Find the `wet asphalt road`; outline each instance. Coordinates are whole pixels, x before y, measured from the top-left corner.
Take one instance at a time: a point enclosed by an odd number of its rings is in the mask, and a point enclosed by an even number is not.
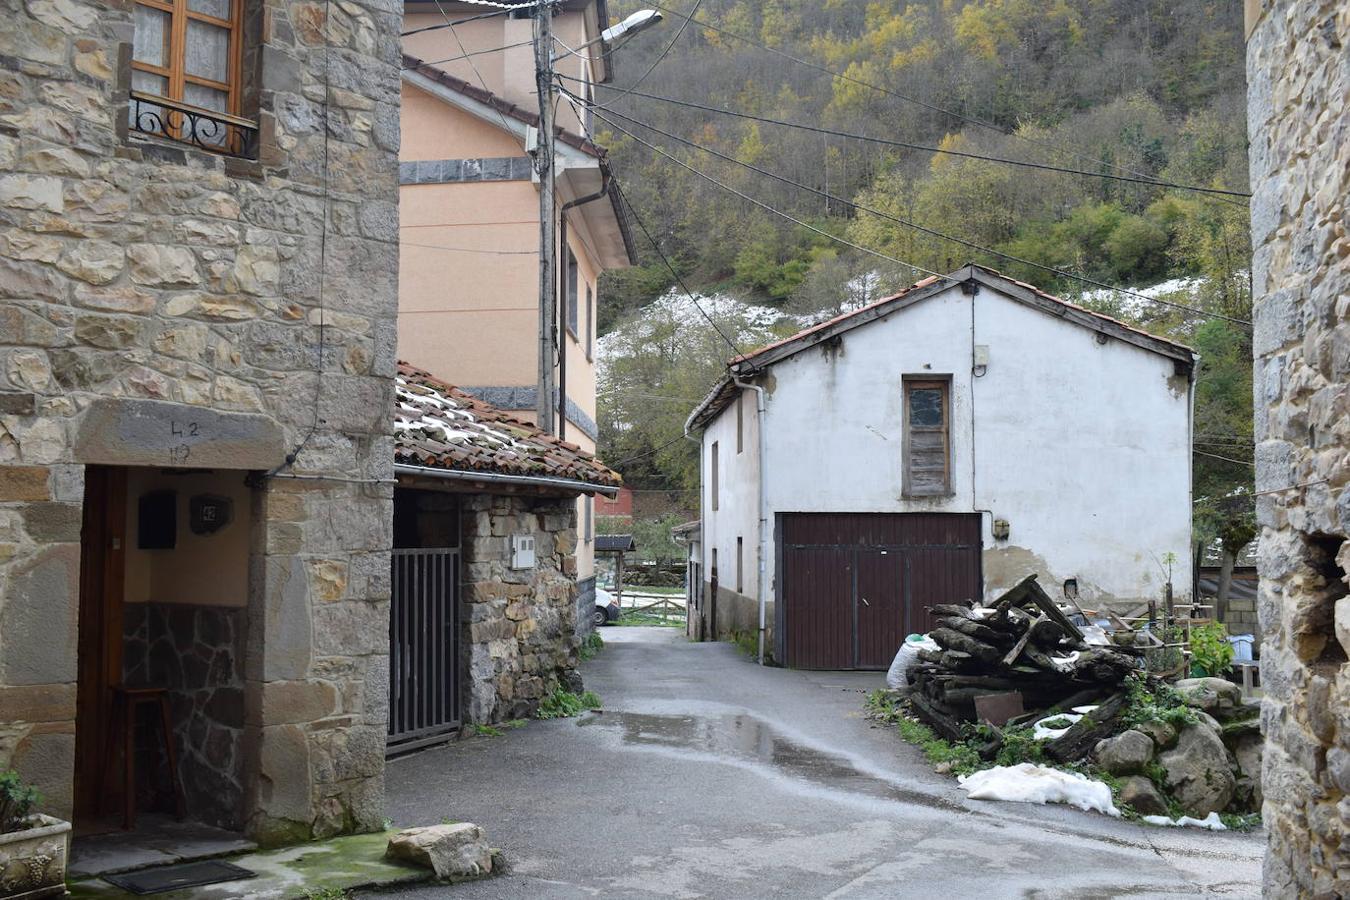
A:
[[[478,822],[508,858],[510,873],[476,883],[416,888],[398,897],[531,898],[633,897],[972,898],[1258,897],[1263,834],[1238,835],[1144,827],[1062,807],[968,801],[954,781],[937,775],[889,729],[873,727],[861,714],[865,693],[883,684],[881,673],[816,673],[757,667],[728,644],[688,644],[675,629],[606,628],[606,650],[582,668],[587,686],[602,695],[605,710],[577,719],[533,723],[499,737],[475,738],[392,761],[387,771],[388,813],[398,827],[451,820]]]

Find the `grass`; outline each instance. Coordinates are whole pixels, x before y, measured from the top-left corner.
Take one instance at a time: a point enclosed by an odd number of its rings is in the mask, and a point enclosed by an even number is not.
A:
[[[758,638],[756,633],[748,631],[736,631],[732,633],[732,641],[741,652],[750,657],[754,658],[758,656]]]
[[[579,656],[582,661],[588,661],[596,657],[604,647],[604,641],[600,634],[596,631],[592,631],[583,642],[579,649]]]
[[[1126,726],[1140,725],[1153,721],[1163,722],[1179,729],[1187,725],[1195,724],[1198,720],[1196,712],[1185,704],[1181,694],[1175,688],[1161,683],[1151,688],[1143,677],[1131,676],[1127,679],[1128,701],[1123,717]]]
[[[598,709],[602,705],[599,697],[594,691],[586,691],[579,695],[559,687],[542,699],[536,714],[537,719],[551,719],[573,717],[585,710]]]

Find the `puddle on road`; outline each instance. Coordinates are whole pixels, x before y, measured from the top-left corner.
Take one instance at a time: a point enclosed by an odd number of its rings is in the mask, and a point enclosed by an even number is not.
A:
[[[899,787],[885,778],[860,771],[844,756],[804,745],[785,737],[763,721],[743,713],[709,717],[605,712],[582,718],[578,726],[616,727],[622,730],[622,743],[702,752],[738,760],[765,764],[780,774],[832,789],[888,800],[917,804],[932,808],[969,813],[968,809],[950,800]]]

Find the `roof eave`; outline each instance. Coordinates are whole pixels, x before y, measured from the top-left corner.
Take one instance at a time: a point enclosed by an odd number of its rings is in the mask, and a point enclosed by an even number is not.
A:
[[[550,476],[520,475],[413,465],[405,463],[394,463],[395,474],[436,479],[543,488],[552,490],[563,496],[601,494],[611,498],[617,496],[621,485],[603,485],[581,480]]]

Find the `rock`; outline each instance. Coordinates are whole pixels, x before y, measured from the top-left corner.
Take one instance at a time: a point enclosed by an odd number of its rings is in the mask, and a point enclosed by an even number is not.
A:
[[[1221,717],[1229,711],[1240,708],[1243,704],[1241,688],[1236,685],[1221,678],[1206,677],[1180,680],[1175,685],[1187,705],[1213,715]]]
[[[1158,720],[1154,720],[1134,726],[1134,730],[1142,733],[1150,737],[1155,745],[1159,750],[1166,749],[1172,746],[1177,738],[1177,729],[1169,723]]]
[[[1128,730],[1118,735],[1099,742],[1094,751],[1098,764],[1109,773],[1117,775],[1139,774],[1153,757],[1154,749],[1154,741],[1147,735],[1135,730]]]
[[[1120,797],[1121,802],[1128,804],[1141,815],[1165,815],[1167,811],[1166,800],[1154,784],[1147,777],[1136,775],[1121,780]]]
[[[389,839],[386,857],[412,862],[432,869],[438,878],[486,875],[492,871],[492,851],[485,839],[481,828],[470,822],[405,829]]]
[[[1176,748],[1160,755],[1159,762],[1166,772],[1167,784],[1174,797],[1181,803],[1186,814],[1199,818],[1226,808],[1232,800],[1236,784],[1236,780],[1230,766],[1228,754],[1216,730],[1203,723],[1187,726],[1180,733]]]

